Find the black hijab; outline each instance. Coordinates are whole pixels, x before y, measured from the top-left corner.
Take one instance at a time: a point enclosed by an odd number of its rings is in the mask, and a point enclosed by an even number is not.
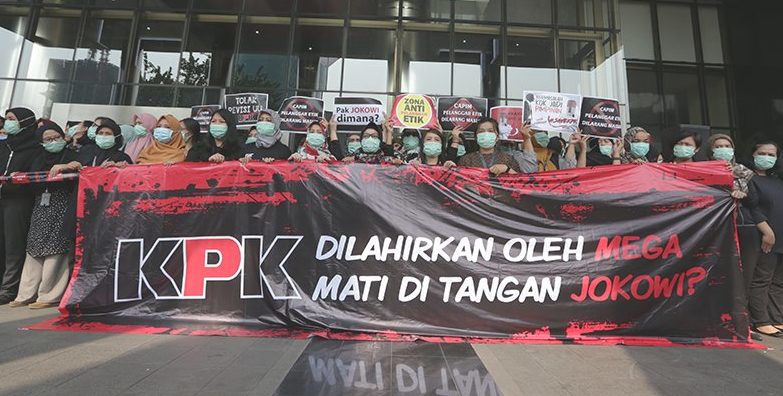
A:
[[[610,165],[614,162],[611,156],[606,156],[600,152],[600,139],[596,138],[591,138],[588,142],[587,166],[597,166]]]
[[[32,167],[31,171],[48,171],[55,165],[62,164],[66,164],[77,160],[77,156],[75,152],[67,147],[65,147],[60,153],[53,153],[43,150],[43,154],[36,158]],[[62,139],[65,139],[65,134],[61,128],[57,125],[52,123],[53,124],[47,124],[42,127],[38,128],[35,132],[37,142],[42,143],[43,141],[43,134],[48,130],[52,130],[58,133]]]
[[[32,150],[38,148],[38,143],[35,138],[36,122],[36,118],[33,112],[26,108],[13,108],[6,111],[5,113],[13,113],[19,122],[21,131],[14,135],[9,134],[6,142],[13,152]]]

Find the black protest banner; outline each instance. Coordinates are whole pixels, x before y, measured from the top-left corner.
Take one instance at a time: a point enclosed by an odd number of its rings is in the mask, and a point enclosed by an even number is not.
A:
[[[241,164],[89,168],[81,176],[78,208],[79,228],[74,277],[61,306],[67,320],[164,328],[238,324],[254,329],[287,328],[428,336],[487,337],[566,341],[643,339],[648,344],[692,343],[714,345],[747,344],[748,331],[730,191],[732,178],[720,161],[680,165],[668,164],[626,165],[493,178],[483,169],[416,166],[332,165],[309,163]]]
[[[334,99],[334,115],[338,124],[338,132],[361,132],[366,126],[370,122],[380,125],[385,121],[384,116],[385,107],[380,100],[372,98],[342,97],[338,97]]]
[[[261,110],[268,108],[268,101],[269,95],[261,93],[241,93],[239,94],[227,94],[224,98],[225,107],[228,111],[237,116],[238,126],[243,127],[248,127],[256,124]]]
[[[306,133],[309,125],[313,122],[320,121],[324,114],[324,104],[323,100],[316,98],[296,96],[285,99],[281,105],[279,113],[281,120],[280,128],[282,131]]]
[[[622,138],[622,121],[619,104],[617,100],[588,97],[584,97],[582,100],[580,127],[583,134],[603,138]]]
[[[191,109],[191,117],[198,122],[201,128],[201,133],[207,133],[209,129],[209,125],[211,120],[212,115],[220,109],[220,105],[202,105],[198,106],[193,106]]]
[[[466,131],[475,132],[477,127],[477,123],[481,118],[486,117],[488,108],[488,100],[484,98],[462,97],[438,97],[437,102],[437,112],[441,127],[445,130],[452,130],[456,127],[459,127]]]

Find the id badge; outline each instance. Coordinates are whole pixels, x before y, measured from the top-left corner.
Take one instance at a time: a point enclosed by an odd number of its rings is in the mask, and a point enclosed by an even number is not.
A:
[[[42,193],[41,197],[40,206],[48,206],[50,205],[50,201],[51,195],[48,191],[43,193]]]

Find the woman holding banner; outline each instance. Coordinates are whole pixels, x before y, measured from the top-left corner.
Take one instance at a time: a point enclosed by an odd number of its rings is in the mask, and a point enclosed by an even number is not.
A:
[[[164,164],[169,165],[185,161],[185,145],[180,130],[180,121],[170,114],[160,117],[156,127],[153,131],[153,142],[139,154],[137,163],[142,164]]]
[[[420,146],[420,132],[415,129],[404,129],[401,134],[401,138],[402,144],[399,150],[396,154],[398,159],[406,164],[419,159],[421,147]]]
[[[32,192],[27,185],[3,184],[0,187],[0,216],[3,228],[0,234],[0,249],[3,253],[0,257],[4,270],[0,286],[0,305],[7,304],[16,297],[24,261],[26,255],[25,250],[32,209],[33,197]],[[41,154],[42,149],[35,136],[36,126],[36,117],[31,110],[24,108],[14,108],[6,111],[4,124],[2,129],[6,131],[7,137],[0,146],[0,170],[3,176],[9,176],[18,172],[28,172],[31,168],[33,163]]]
[[[93,121],[86,120],[69,127],[66,132],[66,141],[68,144],[68,148],[77,152],[83,147],[87,145],[94,144],[94,140],[90,139],[87,135],[88,129],[93,126]]]
[[[637,164],[663,162],[662,156],[652,145],[652,135],[642,127],[630,127],[624,137],[624,151],[621,155],[621,164]]]
[[[142,113],[138,114],[134,114],[132,120],[132,124],[134,128],[134,132],[135,136],[125,144],[124,152],[135,162],[142,151],[153,143],[153,130],[156,128],[157,120],[154,116],[148,113]]]
[[[673,141],[674,143],[672,147],[671,157],[673,163],[683,163],[694,162],[693,158],[700,149],[702,141],[700,134],[694,131],[686,131],[684,130],[677,134]]]
[[[75,195],[76,181],[70,181],[53,183],[37,183],[31,186],[35,193],[31,224],[27,239],[26,258],[22,272],[19,290],[16,299],[10,303],[11,308],[29,305],[32,310],[57,306],[68,284],[73,250],[75,225]],[[32,164],[30,171],[35,172],[47,171],[51,177],[68,172],[78,172],[82,166],[77,160],[77,153],[66,147],[65,134],[59,126],[50,124],[40,128],[36,132],[37,139],[45,150]]]
[[[331,153],[329,148],[331,144],[327,144],[326,137],[324,131],[327,123],[324,118],[319,122],[312,122],[308,127],[308,132],[304,142],[299,148],[296,153],[293,153],[288,159],[295,162],[309,161],[324,162],[336,161],[336,158]]]
[[[395,155],[392,145],[386,143],[391,141],[392,129],[390,121],[387,118],[382,127],[372,122],[367,125],[361,134],[361,146],[353,155],[345,157],[343,161],[349,163],[353,162],[369,164],[379,164]]]
[[[447,159],[447,155],[444,151],[444,137],[442,132],[438,130],[427,130],[424,134],[421,149],[421,156],[411,161],[410,164],[421,164],[433,166],[443,166],[450,168],[457,165],[452,161]]]
[[[78,161],[84,166],[112,166],[123,167],[133,163],[130,157],[120,149],[123,145],[123,140],[120,127],[113,121],[109,119],[104,119],[101,124],[96,130],[95,145],[84,146],[78,153]]]
[[[493,175],[510,174],[520,173],[519,163],[511,156],[498,150],[497,145],[499,137],[499,127],[497,121],[491,118],[482,118],[477,124],[476,140],[479,146],[479,151],[467,154],[460,159],[459,166],[482,168],[488,169]]]
[[[280,122],[279,116],[276,111],[265,109],[259,115],[259,119],[256,125],[257,135],[256,142],[245,145],[243,156],[240,161],[245,164],[252,160],[270,163],[276,160],[287,160],[291,154],[289,148],[280,142],[283,133],[279,130]]]
[[[187,155],[194,145],[195,146],[200,141],[201,137],[201,127],[199,123],[195,119],[191,118],[187,118],[180,121],[180,133],[185,144],[185,155]]]
[[[243,156],[244,150],[244,142],[246,138],[241,135],[237,129],[237,123],[235,115],[225,109],[220,109],[213,114],[210,121],[209,130],[209,135],[190,150],[185,161],[192,162],[203,162],[222,163],[225,161],[231,161],[238,160]]]
[[[751,179],[750,188],[758,198],[757,205],[752,208],[754,218],[762,235],[760,255],[752,278],[749,296],[749,307],[752,323],[758,333],[776,337],[783,337],[783,290],[783,231],[783,205],[779,199],[783,194],[783,181],[780,177],[780,149],[778,144],[771,142],[763,142],[756,145],[753,154],[753,162],[751,166],[756,175]]]
[[[620,165],[622,163],[621,152],[622,154],[623,141],[619,139],[597,138],[591,138],[588,143],[588,152],[586,158],[586,166]]]

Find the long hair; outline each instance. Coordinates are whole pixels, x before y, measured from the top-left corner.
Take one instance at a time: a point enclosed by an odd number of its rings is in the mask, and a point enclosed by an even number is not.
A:
[[[235,154],[238,158],[242,153],[244,146],[244,140],[238,130],[236,116],[226,109],[221,109],[213,113],[213,118],[215,114],[220,115],[226,122],[228,129],[224,139],[223,140],[223,151],[230,154]],[[215,140],[211,133],[208,133],[205,139],[200,139],[200,143],[207,145],[210,150],[216,146]],[[229,155],[226,157],[230,157],[233,155]]]
[[[201,130],[201,125],[195,119],[191,118],[187,118],[180,121],[191,134],[191,145],[194,146],[198,144],[201,139],[202,135]]]

